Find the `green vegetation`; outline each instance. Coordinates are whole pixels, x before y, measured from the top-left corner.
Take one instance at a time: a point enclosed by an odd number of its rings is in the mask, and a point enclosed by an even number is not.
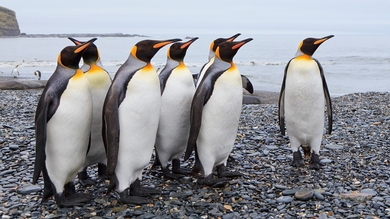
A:
[[[20,31],[19,26],[17,21],[15,12],[11,10],[0,6],[0,36],[18,36],[20,35]]]

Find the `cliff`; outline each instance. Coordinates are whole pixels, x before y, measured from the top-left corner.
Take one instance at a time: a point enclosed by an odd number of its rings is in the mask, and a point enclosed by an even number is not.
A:
[[[19,26],[17,21],[15,12],[9,9],[0,6],[0,36],[18,36],[20,35],[20,31]]]

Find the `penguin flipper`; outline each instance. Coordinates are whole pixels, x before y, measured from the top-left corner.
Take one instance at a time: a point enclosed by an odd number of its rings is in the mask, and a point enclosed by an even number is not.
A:
[[[118,110],[119,106],[119,95],[115,92],[109,91],[105,100],[103,108],[103,125],[102,129],[103,135],[103,139],[107,157],[107,174],[111,176],[115,173],[116,166],[117,162],[119,147],[119,114]]]
[[[324,74],[323,68],[322,67],[318,60],[314,59],[317,63],[319,67],[321,77],[322,81],[325,98],[327,107],[328,125],[328,134],[331,134],[332,130],[333,118],[333,113],[331,100],[328,87],[326,81]]]
[[[204,85],[205,84],[200,84],[198,89],[196,91],[191,105],[190,120],[190,133],[184,158],[184,160],[187,160],[196,146],[196,142],[198,137],[201,125],[202,115],[204,105],[206,104],[211,95],[210,89],[206,89]]]
[[[35,126],[36,140],[36,152],[34,166],[33,181],[31,183],[36,184],[41,172],[44,168],[45,164],[45,160],[46,154],[45,156],[46,135],[47,111],[48,105],[46,104],[42,107],[37,107]]]
[[[284,99],[285,85],[286,81],[287,73],[288,68],[291,61],[291,59],[286,66],[284,71],[284,75],[283,80],[279,97],[278,112],[279,124],[280,130],[282,135],[285,135],[285,121],[284,113],[285,115],[284,108]]]
[[[246,89],[249,93],[253,94],[254,90],[253,86],[251,82],[245,75],[241,75],[242,83],[243,88]]]
[[[34,165],[33,184],[37,183],[40,173],[44,170],[46,157],[45,151],[47,134],[47,123],[55,113],[59,105],[60,95],[61,92],[55,92],[50,95],[45,88],[42,94],[36,109],[35,122],[36,144],[36,153]]]

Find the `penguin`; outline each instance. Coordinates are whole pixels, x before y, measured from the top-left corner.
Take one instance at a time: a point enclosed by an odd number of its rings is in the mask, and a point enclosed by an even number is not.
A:
[[[102,113],[104,101],[108,90],[111,84],[111,78],[109,74],[103,67],[97,46],[92,42],[82,55],[83,61],[83,65],[81,69],[84,70],[85,75],[89,81],[91,89],[93,104],[91,134],[91,147],[87,155],[84,165],[78,175],[79,180],[85,185],[91,185],[95,183],[87,176],[87,167],[97,163],[98,165],[98,176],[104,179],[108,179],[106,172],[106,164],[107,162],[105,149],[103,141],[102,130]],[[75,43],[75,45],[81,45],[82,42],[70,37],[68,39]]]
[[[36,79],[41,80],[41,72],[38,70],[37,69],[34,73],[34,75],[38,78]]]
[[[234,177],[242,175],[237,172],[230,172],[226,171],[226,166],[229,155],[233,148],[236,137],[242,106],[243,97],[241,77],[239,71],[232,60],[239,48],[253,39],[249,38],[244,40],[235,42],[224,42],[220,44],[216,50],[214,61],[207,70],[194,95],[191,106],[190,121],[191,121],[190,134],[184,159],[187,160],[195,148],[195,163],[192,170],[193,174],[203,173],[202,177],[198,179],[198,183],[210,186],[217,186],[225,183],[227,179],[224,177]],[[218,179],[213,179],[212,171],[214,167],[217,167]]]
[[[161,104],[161,94],[159,78],[155,70],[150,62],[154,55],[165,45],[179,41],[181,39],[170,39],[168,40],[143,40],[137,43],[132,49],[128,58],[118,70],[107,93],[103,108],[103,137],[107,154],[107,172],[110,177],[110,184],[107,191],[108,194],[115,188],[122,203],[140,204],[149,203],[149,199],[141,196],[149,196],[159,193],[154,189],[141,187],[140,182],[143,170],[148,164],[152,155],[157,133]]]
[[[20,75],[18,70],[18,66],[20,65],[16,65],[14,69],[12,70],[11,75],[12,76],[15,78],[16,78]]]
[[[319,153],[324,127],[324,114],[325,109],[324,104],[326,100],[328,121],[328,133],[330,134],[332,130],[332,107],[329,92],[322,67],[319,61],[311,57],[317,48],[324,42],[335,35],[331,35],[321,38],[307,38],[302,41],[299,46],[296,55],[287,64],[284,71],[284,75],[279,100],[278,114],[280,130],[283,136],[285,133],[285,125],[287,129],[291,147],[293,152],[293,159],[291,165],[295,167],[299,167],[305,164],[298,146],[302,146],[304,152],[305,158],[310,158],[309,168],[314,169],[320,169],[320,164]]]
[[[88,80],[79,68],[79,64],[83,51],[97,38],[95,38],[79,46],[67,46],[59,53],[57,68],[49,79],[43,91],[37,106],[35,115],[36,139],[36,153],[34,166],[33,183],[36,184],[41,172],[44,180],[44,191],[42,202],[53,196],[58,206],[62,207],[79,205],[90,200],[90,196],[83,193],[76,193],[74,185],[74,181],[78,171],[83,165],[89,146],[92,115],[92,99]]]
[[[195,86],[193,82],[192,74],[183,61],[186,54],[187,50],[192,43],[198,39],[198,36],[186,42],[180,43],[175,43],[171,45],[167,53],[167,62],[165,66],[161,71],[159,75],[161,89],[162,101],[159,123],[155,147],[157,155],[153,166],[161,165],[163,172],[165,178],[177,178],[190,172],[180,168],[180,158],[185,152],[189,134],[191,101],[195,92]],[[169,161],[172,161],[172,174],[170,174],[167,165]]]

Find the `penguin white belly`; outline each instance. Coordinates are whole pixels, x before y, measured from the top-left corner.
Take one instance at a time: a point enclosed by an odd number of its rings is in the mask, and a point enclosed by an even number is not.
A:
[[[161,104],[161,97],[159,81],[158,77],[154,69],[135,73],[128,85],[126,95],[124,99],[118,108],[120,132],[118,158],[116,169],[116,173],[119,183],[117,186],[118,192],[121,192],[137,179],[142,179],[142,171],[148,164],[151,158],[156,138]]]
[[[186,149],[188,137],[189,137],[190,123],[190,116],[191,104],[195,89],[191,73],[186,67],[185,69],[174,69],[166,83],[166,84],[162,98],[161,113],[156,143],[156,147],[161,164],[165,167],[168,162],[173,159],[179,159]]]
[[[102,135],[102,113],[105,97],[110,86],[111,82],[109,75],[102,69],[98,69],[98,71],[88,72],[84,75],[88,78],[90,84],[92,97],[93,107],[93,115],[91,131],[91,146],[85,161],[84,168],[95,163],[106,163],[106,155]]]
[[[58,193],[62,192],[64,184],[74,179],[78,171],[84,163],[87,152],[90,134],[92,114],[92,100],[88,80],[83,76],[76,78],[71,78],[68,83],[67,87],[60,98],[60,103],[56,111],[47,124],[47,135],[45,152],[46,154],[46,165],[49,176],[52,182],[55,186]]]
[[[285,93],[285,118],[288,135],[299,142],[302,146],[309,146],[312,142],[322,138],[324,123],[324,108],[325,102],[322,81],[317,63],[315,61],[299,60],[293,60],[290,64],[286,78]]]
[[[213,92],[209,100],[204,106],[202,116],[202,120],[199,135],[197,141],[197,151],[206,176],[210,174],[214,166],[226,163],[228,156],[233,148],[237,133],[240,115],[242,107],[242,84],[239,72],[236,70],[232,71],[226,72],[219,77],[215,83]]]

